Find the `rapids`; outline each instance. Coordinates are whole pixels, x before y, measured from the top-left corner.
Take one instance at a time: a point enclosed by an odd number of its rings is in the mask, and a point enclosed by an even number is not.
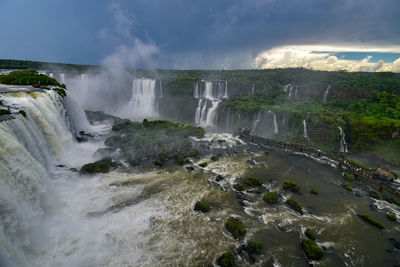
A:
[[[0,265],[11,266],[201,266],[216,265],[216,259],[227,250],[236,250],[247,241],[262,241],[261,255],[255,255],[255,266],[305,266],[309,264],[299,244],[307,227],[317,232],[317,243],[324,248],[324,256],[320,262],[321,266],[388,266],[399,262],[399,252],[393,248],[388,238],[400,239],[398,223],[386,220],[386,212],[400,214],[400,209],[392,204],[369,197],[367,185],[360,181],[352,182],[353,192],[346,191],[342,186],[343,180],[341,171],[330,166],[289,152],[268,148],[269,153],[265,155],[265,149],[248,144],[229,133],[207,133],[203,139],[193,138],[193,142],[209,151],[205,156],[191,159],[194,171],[188,172],[184,166],[150,167],[135,168],[126,166],[109,173],[82,177],[73,168],[79,169],[83,164],[96,160],[96,150],[104,146],[103,142],[110,130],[110,122],[104,121],[92,126],[88,123],[81,109],[74,109],[75,99],[67,94],[67,100],[51,90],[45,92],[0,94],[2,103],[12,108],[26,110],[27,118],[17,113],[14,119],[0,122]],[[201,101],[216,102],[227,96],[225,82],[218,82],[211,93],[207,85],[195,87],[194,94]],[[234,240],[224,227],[229,216],[239,217],[248,231],[244,240]],[[255,177],[261,179],[263,185],[240,194],[232,187],[244,177]],[[388,229],[381,231],[359,219],[357,214],[369,214],[384,224]],[[292,196],[304,206],[305,214],[301,216],[282,202]],[[300,195],[283,190],[282,185],[286,179],[294,181],[300,186]],[[262,200],[263,192],[278,192],[279,203],[271,206]],[[211,207],[211,211],[205,214],[192,211],[197,200],[205,200]],[[82,130],[92,133],[95,137],[84,143],[77,143],[73,134]],[[242,252],[236,259],[238,266],[249,266],[252,260]],[[133,83],[132,91],[155,86],[151,81],[137,81],[143,85]],[[271,118],[273,132],[279,132],[275,114],[265,114]],[[319,195],[309,194],[311,187],[318,189]],[[212,154],[219,155],[216,161],[209,160]],[[200,162],[208,161],[207,167],[200,167]],[[209,117],[211,106],[203,113]],[[143,95],[157,95],[152,92],[143,92]],[[142,103],[142,99],[134,99],[133,103]],[[224,178],[216,182],[218,174]],[[153,110],[142,110],[154,114]]]

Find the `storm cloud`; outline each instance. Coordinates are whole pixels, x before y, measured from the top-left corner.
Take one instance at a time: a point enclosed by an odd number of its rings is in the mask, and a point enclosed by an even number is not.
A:
[[[342,47],[349,45],[357,45],[361,47],[391,47],[400,44],[400,2],[396,0],[373,1],[369,0],[306,0],[302,1],[294,0],[232,0],[210,1],[165,0],[108,1],[104,0],[92,1],[55,1],[47,0],[32,4],[27,0],[3,0],[0,4],[0,22],[3,26],[0,48],[0,58],[34,59],[75,63],[98,64],[113,54],[117,56],[121,51],[134,54],[144,48],[147,55],[143,58],[138,54],[123,64],[141,67],[174,68],[240,68],[265,67],[265,64],[256,64],[267,51],[289,46],[320,45]],[[19,12],[18,21],[12,20]],[[395,53],[392,62],[396,60],[396,51],[388,51]],[[24,32],[27,26],[30,32]],[[118,17],[118,12],[125,15]],[[34,41],[31,46],[26,43]],[[148,66],[147,60],[152,61]]]

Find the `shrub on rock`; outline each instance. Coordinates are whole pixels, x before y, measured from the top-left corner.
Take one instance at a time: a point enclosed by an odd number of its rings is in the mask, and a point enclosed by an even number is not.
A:
[[[210,209],[210,207],[206,203],[202,201],[197,201],[199,202],[196,202],[194,209],[195,211],[199,211],[204,213],[209,211]]]
[[[289,190],[296,193],[297,192],[299,192],[300,188],[295,182],[287,180],[285,180],[284,183],[283,188],[287,190]]]
[[[235,266],[235,259],[234,254],[230,251],[228,251],[224,253],[217,259],[217,263],[219,266],[226,267],[231,267]]]
[[[83,165],[79,172],[82,174],[87,174],[102,173],[106,173],[110,171],[111,169],[116,167],[116,163],[112,161],[112,159],[108,157],[107,157],[93,163],[91,163]]]
[[[244,237],[247,231],[245,229],[243,224],[240,220],[232,218],[229,218],[226,223],[225,225],[226,229],[230,232],[235,239],[242,238]]]
[[[302,216],[304,212],[303,212],[301,204],[296,201],[296,200],[289,198],[286,202],[289,206],[290,207],[294,210],[301,214]]]
[[[305,234],[309,239],[314,240],[316,239],[316,234],[309,228],[307,228],[305,232]]]
[[[302,247],[305,252],[305,253],[309,259],[313,260],[317,260],[321,259],[323,255],[323,251],[322,250],[313,240],[307,239],[302,239],[301,244]]]
[[[261,186],[262,184],[260,179],[252,177],[248,177],[250,178],[246,178],[244,181],[245,184],[249,186]]]
[[[264,201],[265,201],[270,204],[274,204],[278,202],[278,197],[276,193],[274,192],[268,192],[270,193],[265,193],[263,197]]]

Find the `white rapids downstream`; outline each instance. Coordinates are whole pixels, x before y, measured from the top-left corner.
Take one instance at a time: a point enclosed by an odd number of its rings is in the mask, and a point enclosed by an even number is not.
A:
[[[236,251],[248,241],[262,241],[262,254],[256,256],[255,266],[305,266],[309,264],[299,244],[306,228],[312,228],[317,234],[317,242],[325,250],[320,266],[368,266],[389,265],[399,260],[399,254],[384,251],[392,248],[388,238],[399,238],[396,223],[386,221],[386,212],[400,214],[399,207],[384,201],[371,199],[360,182],[354,181],[352,193],[343,189],[341,173],[336,169],[300,156],[268,148],[269,153],[265,153],[264,148],[253,149],[231,134],[207,133],[204,138],[192,140],[210,151],[210,155],[192,159],[194,171],[188,173],[183,166],[128,168],[91,176],[80,175],[76,170],[84,164],[97,160],[96,151],[104,146],[104,139],[111,129],[111,122],[104,121],[96,125],[90,125],[81,109],[74,108],[75,102],[61,97],[53,90],[40,92],[0,93],[0,102],[14,111],[22,108],[28,116],[14,113],[14,119],[0,121],[0,266],[203,266],[216,265],[216,259],[227,250]],[[247,229],[245,240],[236,240],[225,230],[225,222],[230,216],[239,217]],[[232,187],[244,177],[258,177],[262,182],[262,186],[239,193]],[[388,229],[380,231],[360,220],[356,215],[366,213],[384,222]],[[294,198],[303,204],[305,213],[301,216],[283,203],[289,198]],[[283,190],[282,185],[285,179],[293,180],[300,186],[302,195]],[[192,211],[197,200],[207,200],[212,210],[205,214]],[[269,191],[279,193],[279,204],[270,205],[263,201],[263,193]],[[84,143],[75,142],[73,134],[82,130],[95,137]],[[245,257],[236,256],[238,266],[247,266],[251,264]],[[320,196],[308,193],[312,187],[318,188]],[[221,82],[219,98],[227,97]],[[216,161],[210,160],[211,153],[220,153]],[[155,87],[151,81],[141,81],[151,87]],[[203,161],[208,161],[208,166],[200,167]],[[219,174],[224,180],[216,182]],[[136,102],[144,103],[140,97]],[[201,104],[201,94],[197,92]]]

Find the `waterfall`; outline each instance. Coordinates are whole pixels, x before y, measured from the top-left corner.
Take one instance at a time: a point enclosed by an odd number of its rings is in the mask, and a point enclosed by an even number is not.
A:
[[[296,85],[295,93],[295,97],[297,97],[298,93],[298,89]]]
[[[251,94],[253,95],[254,93],[254,84],[252,84]]]
[[[199,85],[200,84],[196,83],[194,85],[194,98],[198,99],[199,97],[200,99],[199,89]]]
[[[1,209],[0,224],[0,249],[1,253],[0,264],[5,260],[14,263],[18,266],[33,266],[29,258],[32,254],[45,253],[51,245],[47,240],[48,230],[43,220],[46,214],[57,204],[57,200],[53,197],[49,176],[57,161],[62,160],[65,148],[70,147],[72,142],[72,134],[68,131],[66,116],[61,97],[53,91],[48,91],[39,93],[21,93],[0,95],[1,101],[6,104],[15,106],[24,110],[27,114],[26,119],[21,115],[14,115],[16,119],[0,122],[0,205]]]
[[[326,103],[328,95],[330,89],[330,85],[329,84],[324,94],[323,101],[325,103]]]
[[[226,131],[229,132],[230,126],[229,122],[230,116],[230,109],[229,106],[227,111],[226,126]]]
[[[291,83],[288,84],[283,87],[283,91],[286,92],[288,91],[288,89],[291,85]]]
[[[274,129],[274,134],[278,134],[279,132],[278,124],[277,123],[276,115],[277,114],[273,113],[273,117]]]
[[[252,128],[252,130],[255,134],[256,132],[256,128],[261,118],[261,111],[259,111],[254,117]]]
[[[158,110],[156,110],[156,80],[152,79],[134,79],[132,85],[132,95],[131,99],[125,108],[123,112],[128,116],[135,119],[140,120],[147,118],[153,118],[158,117]]]
[[[217,115],[218,106],[223,98],[228,98],[227,85],[227,81],[220,81],[216,82],[206,81],[202,81],[204,84],[204,89],[201,93],[199,82],[194,85],[194,92],[193,94],[194,98],[199,99],[195,114],[195,123],[204,127],[214,127]]]
[[[292,97],[293,86],[291,84],[289,87],[289,95],[288,93],[289,98]]]
[[[54,78],[54,74],[50,72],[48,76],[52,78]]]
[[[339,152],[347,153],[348,152],[347,145],[345,138],[345,134],[343,130],[340,126],[338,126],[340,137],[339,148]]]
[[[308,139],[307,128],[306,124],[306,120],[304,118],[303,120],[303,137],[307,139]]]

